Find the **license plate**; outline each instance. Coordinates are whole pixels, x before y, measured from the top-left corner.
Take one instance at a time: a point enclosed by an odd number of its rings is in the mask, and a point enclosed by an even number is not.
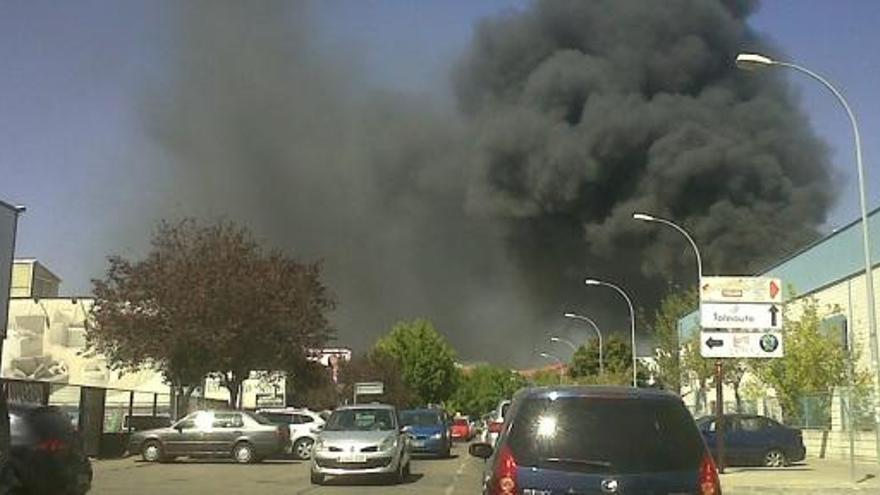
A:
[[[366,455],[343,455],[345,456],[340,456],[339,461],[341,463],[366,463]]]
[[[426,442],[423,440],[416,440],[412,441],[412,446],[416,448],[420,448],[425,446]]]

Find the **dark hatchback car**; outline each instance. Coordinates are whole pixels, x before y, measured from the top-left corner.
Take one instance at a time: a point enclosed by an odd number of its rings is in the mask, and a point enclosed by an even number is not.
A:
[[[771,418],[755,415],[724,415],[725,465],[759,465],[767,467],[781,467],[804,460],[806,451],[800,430],[782,425]],[[715,450],[717,431],[715,417],[703,417],[697,423],[710,449],[717,458]]]
[[[72,426],[68,416],[55,407],[37,405],[9,404],[10,430],[10,463],[12,467],[11,480],[3,481],[14,485],[9,493],[16,495],[58,494],[69,495],[84,494],[90,490],[92,481],[92,468],[89,460],[84,452],[81,438]]]
[[[489,459],[484,475],[483,493],[492,495],[529,493],[538,495],[589,494],[685,494],[720,495],[721,489],[716,468],[691,415],[677,396],[657,390],[622,387],[561,387],[526,388],[515,395],[497,444],[477,443],[470,447],[471,455]]]
[[[408,427],[411,438],[410,449],[413,454],[430,454],[442,457],[450,457],[452,439],[450,433],[450,425],[447,414],[442,410],[434,409],[416,409],[401,411],[399,415],[402,426]]]

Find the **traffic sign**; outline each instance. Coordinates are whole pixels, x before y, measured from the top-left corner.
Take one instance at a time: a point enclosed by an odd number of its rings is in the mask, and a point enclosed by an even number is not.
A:
[[[783,357],[783,342],[781,333],[773,331],[769,332],[745,332],[703,331],[700,336],[701,356],[708,358],[776,358]]]
[[[354,384],[354,391],[355,395],[380,395],[384,393],[384,386],[383,382],[360,382]]]
[[[701,326],[705,328],[746,329],[758,330],[771,329],[778,330],[782,328],[782,312],[780,307],[775,304],[746,303],[742,304],[705,303],[701,307]]]
[[[716,302],[725,303],[773,303],[780,304],[782,300],[782,284],[780,279],[763,277],[739,277],[718,276],[701,278],[700,291],[700,300],[704,303]]]

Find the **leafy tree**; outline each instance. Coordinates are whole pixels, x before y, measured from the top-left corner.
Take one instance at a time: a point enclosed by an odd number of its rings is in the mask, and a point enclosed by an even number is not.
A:
[[[715,370],[713,359],[707,359],[702,357],[700,349],[700,333],[696,332],[684,345],[680,364],[684,375],[689,381],[696,382],[698,385],[694,391],[697,395],[696,405],[698,411],[703,409],[705,398],[705,394],[708,384],[714,383]]]
[[[294,376],[288,376],[286,383],[286,395],[289,406],[314,408],[319,410],[326,409],[332,409],[339,404],[341,398],[338,384],[333,381],[331,371],[319,363],[313,362],[307,362]]]
[[[382,382],[384,386],[384,393],[379,397],[368,399],[372,400],[381,400],[401,408],[408,408],[421,403],[416,393],[404,380],[401,365],[393,356],[385,353],[372,352],[364,355],[354,356],[351,361],[342,364],[339,371],[340,391],[342,400],[347,402],[353,399],[354,385],[359,382]]]
[[[247,229],[225,221],[204,227],[189,219],[176,223],[162,222],[153,236],[151,249],[143,260],[132,261],[119,256],[109,257],[110,265],[104,278],[92,281],[95,298],[87,339],[89,349],[104,355],[114,369],[134,369],[148,366],[158,368],[185,401],[207,374],[218,377],[230,393],[230,405],[237,406],[242,382],[253,370],[292,370],[303,363],[305,350],[323,345],[332,333],[325,314],[334,308],[334,301],[320,279],[320,264],[301,264],[278,251],[262,249]]]
[[[820,329],[822,320],[816,300],[808,297],[804,302],[803,311],[798,320],[786,318],[785,325],[785,340],[784,357],[775,359],[751,360],[751,367],[758,377],[775,390],[782,409],[783,416],[787,421],[798,422],[801,418],[802,412],[798,400],[802,397],[812,394],[830,394],[834,386],[845,385],[847,381],[847,352],[840,343],[823,335]]]
[[[557,369],[542,369],[535,372],[529,379],[529,383],[535,386],[551,386],[566,383],[566,376]]]
[[[390,332],[378,340],[373,349],[373,354],[384,354],[393,358],[400,366],[404,382],[412,389],[421,404],[431,403],[438,404],[448,399],[456,389],[458,374],[455,364],[455,352],[427,319],[417,319],[412,321],[397,323]]]
[[[632,362],[632,356],[630,343],[618,334],[612,334],[604,340],[603,359],[605,373],[609,375],[626,372],[631,374]],[[598,339],[593,339],[585,346],[581,345],[573,355],[569,372],[572,377],[576,379],[591,376],[598,376],[600,370],[598,356]]]
[[[681,318],[697,309],[698,305],[698,297],[696,289],[693,288],[685,291],[671,292],[664,297],[648,325],[653,334],[656,349],[655,354],[657,362],[656,379],[663,387],[676,393],[680,393],[682,370],[681,360],[682,350],[682,344],[679,340],[678,323]]]
[[[459,411],[467,415],[476,416],[488,412],[498,404],[501,400],[509,398],[518,390],[527,384],[526,380],[517,373],[505,368],[490,366],[478,366],[466,372],[463,372],[455,392],[447,403],[447,409],[454,411]]]

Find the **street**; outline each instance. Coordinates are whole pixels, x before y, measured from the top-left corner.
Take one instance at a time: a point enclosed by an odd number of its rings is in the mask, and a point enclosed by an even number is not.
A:
[[[413,460],[410,480],[403,485],[389,486],[372,479],[354,480],[329,480],[326,486],[311,486],[309,479],[309,463],[301,461],[269,461],[252,465],[238,465],[229,461],[189,460],[168,464],[144,463],[137,457],[96,461],[94,465],[95,473],[91,495],[153,495],[160,494],[203,495],[248,493],[253,495],[314,494],[355,494],[416,493],[430,495],[474,494],[479,492],[482,461],[468,456],[465,444],[459,444],[454,447],[452,457],[448,459],[419,458]]]
[[[137,457],[94,461],[95,476],[91,495],[145,495],[168,494],[195,495],[234,494],[274,495],[295,494],[356,494],[415,493],[428,495],[479,494],[482,461],[467,455],[465,444],[457,444],[450,459],[419,458],[413,460],[410,480],[405,484],[392,486],[373,479],[351,480],[330,480],[326,486],[310,485],[308,461],[269,461],[252,465],[238,465],[229,461],[187,460],[169,464],[144,463]],[[846,462],[811,459],[805,463],[781,469],[747,468],[732,468],[721,478],[724,495],[765,494],[844,494],[877,493],[880,489],[877,476],[880,472],[873,463],[857,465],[858,481],[852,484],[848,477],[848,466]]]

